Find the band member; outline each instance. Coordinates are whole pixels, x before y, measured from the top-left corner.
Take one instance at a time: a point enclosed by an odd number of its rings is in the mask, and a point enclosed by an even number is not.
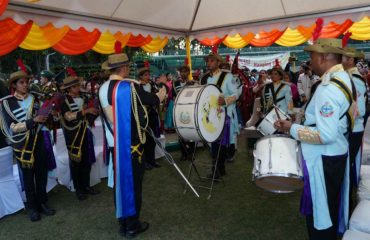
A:
[[[23,178],[23,183],[25,191],[29,216],[31,221],[39,221],[41,217],[40,213],[50,216],[55,214],[55,210],[50,208],[46,205],[47,199],[46,185],[47,183],[47,170],[48,160],[45,151],[44,137],[41,131],[42,125],[48,118],[48,114],[39,114],[39,110],[41,102],[28,91],[29,85],[29,77],[26,72],[27,70],[25,69],[11,74],[9,82],[10,88],[14,90],[14,95],[10,95],[2,100],[1,109],[1,127],[7,138],[11,144]]]
[[[1,103],[1,99],[9,95],[9,90],[6,85],[4,80],[0,78],[0,101]],[[8,146],[5,135],[0,130],[0,149],[5,147]]]
[[[41,91],[44,93],[50,93],[57,92],[57,87],[55,83],[53,81],[54,76],[55,76],[53,72],[46,70],[42,70],[40,74],[41,78],[40,80],[41,84]]]
[[[291,114],[293,107],[292,93],[289,85],[288,85],[281,81],[283,80],[284,74],[283,70],[279,67],[274,67],[271,71],[271,77],[272,83],[266,84],[263,89],[262,96],[262,103],[265,115],[271,110],[274,105],[281,109],[285,114]]]
[[[285,120],[279,120],[274,124],[277,129],[284,132],[289,132],[292,137],[300,141],[303,156],[304,190],[301,203],[301,211],[306,217],[309,239],[318,239],[337,240],[337,230],[342,233],[348,222],[348,170],[348,146],[348,141],[346,135],[351,129],[353,119],[350,107],[353,101],[351,80],[341,64],[341,39],[319,39],[312,45],[304,49],[310,53],[312,68],[321,78],[321,83],[309,102],[305,111],[305,120],[303,125],[295,124]],[[341,200],[342,206],[340,206],[338,197],[342,194]]]
[[[150,170],[153,168],[157,168],[161,166],[156,162],[155,157],[155,150],[156,144],[152,136],[148,135],[146,137],[146,141],[144,145],[144,154],[143,158],[145,162],[145,169]],[[154,84],[150,79],[150,71],[149,66],[138,69],[138,76],[140,83],[140,88],[149,93],[156,93],[156,88]],[[159,122],[158,107],[157,105],[153,106],[146,106],[148,117],[148,126],[152,129],[154,134],[156,138],[159,138],[160,136]],[[166,76],[161,76],[164,77]]]
[[[201,84],[215,84],[221,89],[222,93],[218,100],[218,105],[225,107],[226,115],[226,120],[224,134],[222,140],[219,142],[212,143],[212,156],[215,160],[218,154],[217,166],[217,170],[214,177],[217,179],[221,176],[223,176],[226,174],[225,167],[225,161],[227,153],[227,147],[231,144],[236,144],[236,137],[239,131],[238,121],[237,116],[236,110],[237,90],[237,84],[230,72],[220,71],[219,66],[222,61],[221,56],[215,52],[211,52],[206,58],[207,66],[209,70],[201,79]],[[207,176],[213,179],[213,172]]]
[[[64,130],[65,139],[70,160],[70,164],[71,174],[76,194],[77,199],[81,201],[87,199],[87,194],[94,195],[98,194],[99,192],[90,187],[90,177],[91,165],[96,161],[95,156],[93,140],[93,135],[89,127],[87,117],[90,115],[98,116],[98,109],[92,107],[85,109],[84,101],[80,95],[80,79],[74,74],[64,79],[61,89],[67,91],[67,94],[64,102],[62,106],[62,114],[61,123]]]
[[[129,60],[126,54],[120,53],[122,48],[120,43],[116,41],[116,54],[108,56],[108,60],[102,64],[102,69],[106,70],[110,70],[111,74],[108,80],[99,88],[99,99],[102,107],[106,138],[113,155],[109,162],[108,185],[115,188],[115,194],[116,216],[119,220],[120,226],[120,234],[128,238],[131,238],[147,230],[150,225],[146,222],[139,221],[142,201],[142,184],[144,172],[144,165],[142,161],[143,149],[143,145],[145,142],[145,133],[143,128],[146,126],[147,122],[143,105],[150,106],[158,105],[164,99],[165,91],[163,88],[156,94],[146,92],[142,90],[138,81],[127,79],[130,71],[129,64]]]
[[[180,79],[176,81],[174,89],[175,89],[177,95],[181,90],[182,88],[186,86],[190,86],[194,84],[189,78],[190,70],[189,66],[185,65],[184,65],[179,68],[180,75]],[[181,153],[181,161],[184,161],[192,157],[191,155],[194,151],[195,143],[193,142],[185,141],[184,139],[180,138],[179,137],[179,141]]]
[[[362,142],[364,131],[364,116],[366,111],[367,95],[367,82],[363,78],[357,69],[356,65],[360,58],[360,53],[356,49],[349,47],[343,48],[342,64],[344,68],[349,74],[354,84],[357,91],[357,99],[356,101],[358,109],[358,114],[355,120],[354,128],[350,135],[349,140],[350,169],[350,210],[353,210],[354,206],[354,203],[352,199],[352,191],[354,187],[358,187],[359,179],[360,175],[361,159],[362,152],[361,150],[362,146]]]

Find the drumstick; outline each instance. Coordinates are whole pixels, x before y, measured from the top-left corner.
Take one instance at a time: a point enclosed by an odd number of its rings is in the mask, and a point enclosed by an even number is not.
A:
[[[276,114],[278,118],[278,120],[281,120],[280,114],[279,114],[277,106],[274,105],[274,107]]]

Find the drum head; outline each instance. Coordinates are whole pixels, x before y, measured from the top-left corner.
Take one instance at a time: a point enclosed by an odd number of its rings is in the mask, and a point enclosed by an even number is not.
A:
[[[197,113],[197,121],[200,134],[205,141],[209,142],[213,142],[217,140],[220,136],[222,132],[224,126],[226,114],[225,116],[225,108],[219,107],[218,102],[218,97],[220,96],[221,92],[217,86],[213,85],[206,85],[200,95],[198,100]]]

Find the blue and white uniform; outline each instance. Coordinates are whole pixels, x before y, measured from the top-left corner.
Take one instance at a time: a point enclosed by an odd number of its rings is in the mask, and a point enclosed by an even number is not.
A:
[[[349,123],[345,115],[351,105],[348,98],[342,90],[330,80],[337,79],[349,89],[352,90],[351,81],[347,73],[343,69],[342,65],[338,64],[329,69],[321,78],[322,82],[317,89],[306,109],[304,125],[293,124],[290,130],[291,136],[301,142],[302,153],[308,172],[308,176],[304,176],[305,180],[309,179],[309,189],[304,189],[311,192],[312,206],[312,212],[314,223],[314,227],[318,230],[329,229],[333,224],[333,219],[330,218],[329,207],[330,201],[326,187],[329,183],[325,182],[326,170],[325,166],[327,159],[331,160],[336,158],[342,156],[341,161],[344,171],[336,173],[336,177],[343,180],[342,193],[343,211],[341,214],[345,226],[348,222],[348,197],[349,163],[347,155],[348,151],[348,141],[345,135],[347,132]]]

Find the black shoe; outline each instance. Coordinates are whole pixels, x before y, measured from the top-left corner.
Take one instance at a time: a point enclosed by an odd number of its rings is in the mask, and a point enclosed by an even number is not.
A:
[[[40,207],[40,212],[46,215],[47,216],[51,216],[55,215],[56,211],[56,210],[49,207],[45,204],[41,204]]]
[[[154,168],[158,168],[162,166],[161,165],[155,162],[150,165]]]
[[[29,216],[31,221],[34,222],[41,220],[41,216],[39,212],[34,209],[30,209],[29,212]]]
[[[91,187],[87,187],[86,189],[85,187],[84,194],[95,195],[99,194],[101,192],[99,190],[95,190],[95,189]]]
[[[145,169],[148,170],[152,170],[153,168],[151,164],[147,163],[145,163]]]
[[[125,235],[123,235],[127,238],[133,238],[137,236],[137,235],[146,231],[149,227],[149,223],[145,222],[140,222],[136,228],[132,229],[127,229]]]
[[[233,163],[235,159],[233,157],[231,158],[227,158],[226,161],[230,163]]]
[[[81,192],[77,193],[76,191],[76,196],[79,201],[82,201],[87,199],[87,195],[83,193],[79,193]]]

